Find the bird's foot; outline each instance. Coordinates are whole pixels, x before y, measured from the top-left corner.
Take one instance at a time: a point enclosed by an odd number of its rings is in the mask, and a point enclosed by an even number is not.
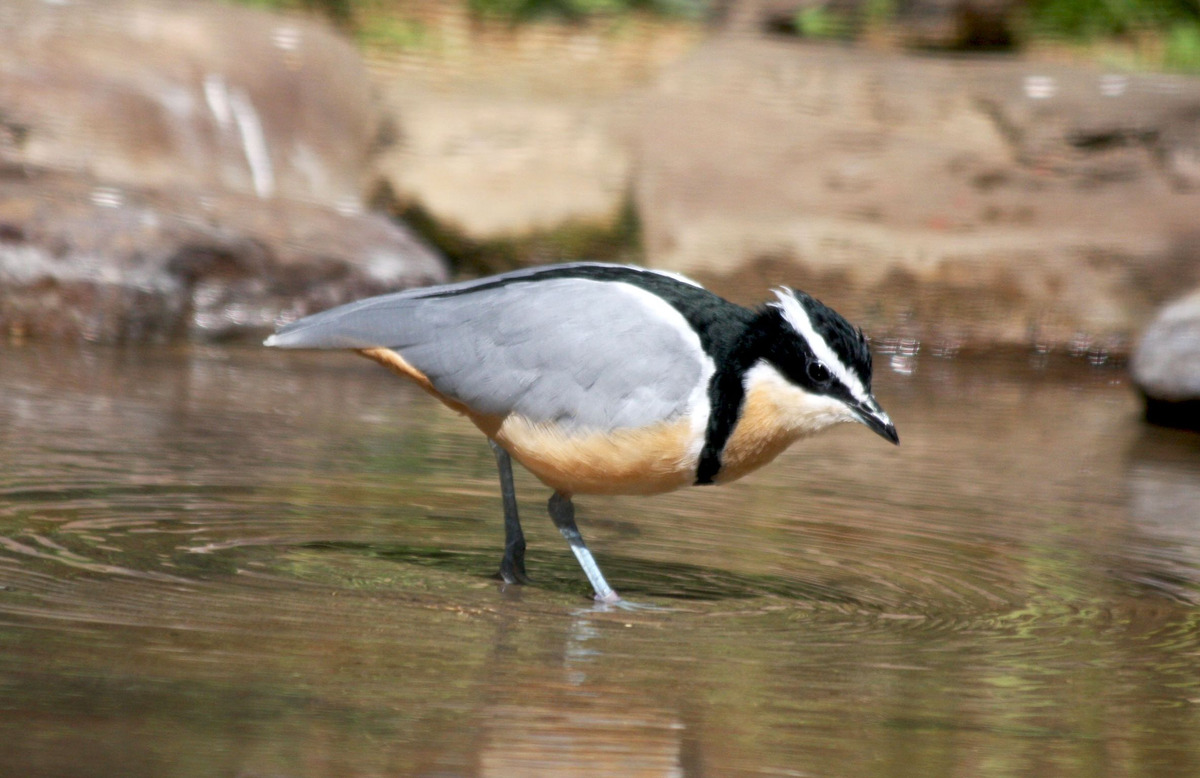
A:
[[[518,562],[505,558],[501,563],[498,571],[495,575],[496,578],[508,584],[532,584],[533,580],[526,574],[523,562]]]

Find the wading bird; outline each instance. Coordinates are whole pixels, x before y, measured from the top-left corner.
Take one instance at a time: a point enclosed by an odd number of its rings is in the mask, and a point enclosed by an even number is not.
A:
[[[551,519],[570,545],[600,601],[618,601],[583,540],[575,522],[572,497],[577,494],[656,494],[688,486],[730,482],[771,461],[793,442],[839,422],[858,421],[893,443],[899,443],[896,428],[871,393],[871,357],[865,337],[839,314],[806,293],[786,288],[775,289],[775,300],[753,310],[729,302],[681,276],[633,267],[592,263],[575,263],[520,270],[467,282],[403,291],[343,305],[282,326],[264,345],[284,348],[353,349],[411,380],[451,408],[467,416],[489,439],[499,467],[506,537],[499,575],[508,583],[526,583],[525,542],[518,516],[511,465],[513,457],[555,491],[548,502]]]

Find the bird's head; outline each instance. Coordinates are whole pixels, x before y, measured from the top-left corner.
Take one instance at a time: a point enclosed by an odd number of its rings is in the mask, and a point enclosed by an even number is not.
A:
[[[748,381],[788,382],[790,401],[782,404],[793,417],[792,423],[804,431],[815,431],[831,424],[846,421],[860,422],[894,444],[900,442],[895,427],[871,392],[872,365],[870,351],[864,334],[835,311],[806,293],[788,288],[774,289],[777,300],[769,303],[760,311],[759,326],[758,363],[747,372]]]

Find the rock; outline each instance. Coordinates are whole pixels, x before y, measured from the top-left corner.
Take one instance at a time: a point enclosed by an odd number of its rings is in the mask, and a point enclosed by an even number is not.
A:
[[[173,338],[210,339],[269,332],[279,318],[290,319],[363,296],[446,280],[443,261],[402,227],[380,215],[340,213],[314,204],[224,194],[215,197],[122,188],[64,173],[28,173],[0,170],[0,333],[10,339],[39,338],[78,339],[96,342],[161,341]]]
[[[365,184],[363,176],[378,130],[378,118],[364,67],[354,48],[323,27],[302,20],[281,18],[230,4],[163,0],[74,0],[68,3],[6,0],[0,8],[0,162],[78,172],[120,185],[218,190],[358,207]]]
[[[1145,398],[1147,419],[1166,426],[1200,429],[1200,289],[1163,308],[1146,330],[1132,356],[1131,369],[1135,383]]]
[[[1083,191],[1109,184],[1141,181],[1161,185],[1145,191],[1186,192],[1200,184],[1194,160],[1200,159],[1200,79],[1158,74],[1133,75],[1076,68],[999,68],[990,74],[979,72],[969,90],[980,109],[989,116],[1009,144],[1018,167]],[[1127,209],[1118,209],[1115,215],[1121,218]]]
[[[462,94],[433,96],[411,87],[387,91],[401,141],[380,154],[376,169],[402,202],[417,202],[434,220],[475,241],[522,238],[569,224],[603,225],[616,222],[627,194],[631,161],[626,147],[611,133],[603,101],[549,99],[530,95]]]
[[[364,210],[362,193],[379,121],[365,69],[352,47],[318,25],[223,4],[140,0],[74,0],[70,3],[9,0],[0,9],[0,332],[10,338],[53,337],[105,342],[261,335],[277,322],[358,297],[447,279],[444,261],[405,228]]]
[[[628,140],[619,130],[631,90],[638,89],[667,62],[677,61],[705,35],[703,26],[642,17],[574,24],[481,22],[464,3],[418,3],[412,9],[427,37],[424,46],[397,53],[371,52],[369,63],[395,133],[376,158],[377,188],[393,195],[401,213],[415,207],[471,253],[507,254],[521,261],[546,261],[572,257],[551,247],[594,243],[577,236],[610,233],[619,241],[629,213],[634,160]],[[479,268],[507,269],[508,262],[487,266],[483,257]],[[463,265],[478,264],[456,252]]]
[[[1195,214],[1200,213],[1200,194],[1186,180],[1198,134],[1188,129],[1200,111],[1200,81],[1183,77],[1115,75],[1084,69],[1044,67],[1020,61],[924,58],[764,40],[716,40],[660,75],[632,109],[635,193],[650,265],[691,274],[742,299],[757,299],[764,284],[786,282],[812,289],[879,336],[928,341],[939,349],[1013,347],[1126,352],[1132,335],[1174,289],[1200,283],[1200,250]]]

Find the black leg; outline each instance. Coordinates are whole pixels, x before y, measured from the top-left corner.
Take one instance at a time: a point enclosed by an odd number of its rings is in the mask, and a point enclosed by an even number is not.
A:
[[[494,441],[488,439],[496,458],[499,474],[505,521],[505,549],[498,576],[507,583],[526,583],[530,582],[525,570],[524,557],[526,544],[519,518],[510,455]]]

